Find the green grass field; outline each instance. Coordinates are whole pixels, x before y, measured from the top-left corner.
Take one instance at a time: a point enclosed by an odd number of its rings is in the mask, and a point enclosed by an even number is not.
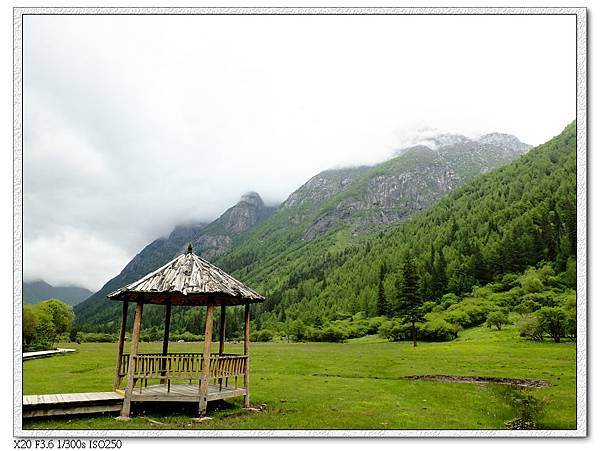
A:
[[[403,376],[433,374],[543,379],[551,384],[549,388],[529,389],[546,407],[538,420],[539,426],[546,429],[576,429],[576,354],[574,343],[532,342],[519,338],[515,328],[498,331],[480,327],[464,331],[456,341],[445,343],[421,343],[415,348],[408,342],[392,343],[371,336],[341,344],[327,343],[253,343],[251,347],[251,401],[253,405],[267,405],[264,412],[251,412],[241,408],[241,398],[218,406],[209,403],[210,421],[199,424],[191,423],[194,412],[154,410],[138,412],[131,422],[120,422],[112,415],[26,420],[23,429],[193,429],[505,429],[505,422],[515,417],[515,411],[500,398],[492,385],[406,380]],[[111,390],[114,367],[116,344],[86,343],[76,346],[78,353],[23,362],[23,394],[61,393]],[[202,351],[200,343],[171,343],[170,351]],[[142,343],[140,352],[158,352],[161,343]],[[241,345],[226,346],[226,352],[240,352]]]

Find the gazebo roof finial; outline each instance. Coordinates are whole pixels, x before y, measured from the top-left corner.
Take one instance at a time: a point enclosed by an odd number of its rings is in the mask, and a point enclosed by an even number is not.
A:
[[[189,254],[193,253],[193,248],[191,242],[188,244],[187,251],[188,255]]]

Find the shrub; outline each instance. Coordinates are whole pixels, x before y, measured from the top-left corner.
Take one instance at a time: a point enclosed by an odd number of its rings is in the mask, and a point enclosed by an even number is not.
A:
[[[329,323],[322,329],[321,336],[321,341],[332,342],[342,342],[351,337],[348,329],[338,324]]]
[[[77,335],[76,340],[78,343],[85,342],[117,342],[117,336],[113,334],[92,332],[78,332]]]
[[[548,291],[543,293],[532,293],[526,294],[520,297],[520,303],[527,302],[532,302],[537,304],[540,306],[556,306],[557,302],[552,295]]]
[[[470,318],[467,312],[463,310],[459,309],[455,309],[444,312],[444,316],[445,320],[453,324],[458,325],[462,327],[468,326],[470,322]]]
[[[57,340],[71,329],[74,318],[72,307],[57,299],[50,299],[34,305],[25,305],[23,308],[23,349],[27,351],[51,349]]]
[[[487,328],[495,327],[499,330],[501,330],[502,326],[509,323],[507,315],[500,311],[491,311],[488,315],[486,322]]]
[[[350,319],[352,318],[352,314],[349,313],[344,311],[337,311],[336,313],[335,311],[334,318],[336,320],[345,320]]]
[[[262,329],[258,331],[257,331],[252,334],[251,341],[260,342],[267,342],[272,340],[274,336],[274,332],[268,329]]]
[[[565,272],[562,275],[562,281],[569,287],[575,289],[577,283],[576,262],[575,258],[572,256],[568,259]]]
[[[541,304],[532,300],[526,300],[518,304],[514,309],[514,311],[522,316],[526,316],[526,315],[535,311],[541,308]]]
[[[544,285],[536,273],[526,273],[521,279],[521,286],[526,292],[531,293],[536,293],[541,291],[544,289]]]
[[[461,300],[458,296],[453,293],[449,293],[442,296],[442,297],[439,303],[439,304],[444,310],[449,308],[452,305],[459,303]]]
[[[164,337],[164,331],[159,330],[157,326],[150,326],[152,327],[142,329],[140,336],[140,341],[145,342],[162,341]]]
[[[381,316],[379,317],[370,318],[368,322],[368,329],[367,333],[370,334],[377,334],[379,329],[379,328],[384,321],[386,321],[386,317]]]
[[[426,314],[431,312],[437,305],[435,302],[431,301],[425,301],[421,306],[421,310],[422,314]]]
[[[297,342],[301,341],[305,338],[306,330],[306,325],[300,320],[294,320],[287,324],[286,331],[287,335],[293,340]]]
[[[517,325],[519,332],[520,336],[534,340],[539,341],[543,340],[543,331],[538,320],[537,316],[533,314],[529,314],[524,317]]]
[[[531,393],[530,389],[520,388],[504,385],[493,385],[490,387],[494,394],[498,397],[512,409],[515,418],[505,423],[509,429],[537,429],[539,420],[543,416],[546,402],[537,398]]]
[[[450,306],[444,315],[444,319],[447,321],[460,326],[464,328],[476,326],[482,324],[486,321],[489,312],[497,308],[494,304],[484,299],[474,298],[465,298],[464,300],[457,304]]]
[[[455,339],[458,335],[459,328],[456,324],[452,324],[442,318],[434,318],[434,319],[427,321],[419,326],[419,338],[426,341],[450,341]]]
[[[472,288],[471,295],[474,297],[482,298],[486,298],[493,294],[493,289],[489,286],[480,287],[478,286],[473,286]]]
[[[305,330],[304,339],[308,341],[313,341],[315,342],[322,341],[322,330],[311,326],[307,326]]]
[[[23,310],[23,315],[22,324],[24,348],[25,348],[32,343],[36,335],[36,332],[38,320],[34,310],[31,305],[24,305]]]
[[[381,337],[387,339],[391,341],[400,341],[410,339],[411,331],[411,325],[402,323],[397,320],[390,320],[382,323],[380,327],[378,332]]]
[[[73,324],[74,318],[73,308],[70,306],[57,299],[49,299],[36,305],[36,312],[39,316],[43,312],[48,315],[49,319],[45,333],[49,343],[54,344],[59,336],[69,331]]]
[[[560,304],[565,314],[565,335],[571,339],[575,339],[576,335],[577,324],[576,301],[576,296],[574,293],[565,295]]]
[[[560,343],[560,338],[564,336],[565,329],[567,318],[564,310],[559,307],[543,307],[535,312],[541,329],[546,333],[550,335],[556,343]]]
[[[506,273],[502,278],[500,283],[501,287],[501,291],[507,291],[516,286],[518,282],[518,277],[516,274],[510,273]]]
[[[488,300],[501,307],[513,307],[519,303],[523,294],[523,290],[519,288],[514,288],[509,291],[491,294],[488,298]]]
[[[37,320],[35,332],[35,336],[31,344],[37,350],[43,350],[50,349],[54,344],[54,335],[55,337],[54,327],[51,314],[44,310],[37,308],[34,309]]]
[[[348,327],[349,334],[349,338],[358,338],[366,336],[369,332],[369,323],[363,319],[362,321],[358,321],[350,323]]]

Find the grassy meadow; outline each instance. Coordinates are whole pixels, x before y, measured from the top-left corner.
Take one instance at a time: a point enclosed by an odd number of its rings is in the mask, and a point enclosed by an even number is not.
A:
[[[241,409],[241,398],[218,404],[210,402],[208,415],[213,419],[200,424],[192,423],[195,410],[168,410],[157,408],[136,412],[131,422],[118,422],[115,415],[103,415],[24,420],[23,429],[371,429],[506,429],[505,423],[519,415],[499,394],[497,385],[406,380],[404,376],[432,374],[542,379],[550,384],[548,388],[525,389],[543,403],[544,407],[537,420],[539,427],[546,429],[576,429],[576,353],[574,343],[533,342],[521,339],[513,326],[500,331],[478,327],[463,331],[455,341],[442,343],[419,343],[415,349],[410,342],[393,343],[371,336],[340,343],[253,343],[251,347],[251,401],[254,406],[266,405],[261,413]],[[76,353],[23,362],[23,393],[28,394],[110,391],[114,372],[116,344],[103,343],[61,344],[78,349]],[[201,351],[202,343],[171,343],[172,352]],[[160,352],[161,343],[141,343],[140,352]],[[225,352],[241,352],[241,344],[228,344]]]

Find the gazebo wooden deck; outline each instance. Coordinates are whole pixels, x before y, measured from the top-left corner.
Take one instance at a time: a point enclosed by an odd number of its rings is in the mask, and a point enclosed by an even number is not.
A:
[[[108,295],[109,299],[122,301],[123,305],[113,390],[124,397],[120,419],[128,419],[131,412],[131,402],[157,401],[174,402],[197,402],[200,415],[205,415],[208,401],[244,396],[244,405],[248,408],[250,395],[249,372],[250,304],[264,301],[264,297],[227,274],[219,268],[194,254],[190,243],[186,253],[180,255],[159,269]],[[172,306],[206,306],[206,316],[203,353],[168,353],[171,311]],[[145,303],[165,305],[165,325],[162,353],[138,353],[143,309]],[[244,305],[244,338],[243,355],[229,354],[224,353],[226,316],[226,306]],[[129,302],[136,304],[129,355],[123,352]],[[214,310],[218,305],[220,310],[219,352],[211,352]]]

